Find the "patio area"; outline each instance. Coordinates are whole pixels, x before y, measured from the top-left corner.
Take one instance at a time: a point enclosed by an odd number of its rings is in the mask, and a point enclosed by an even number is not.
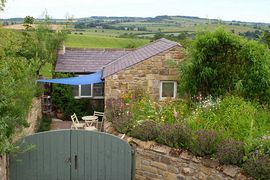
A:
[[[66,129],[70,129],[72,124],[72,121],[63,121],[59,119],[53,118],[52,121],[51,125],[50,130],[57,130]]]

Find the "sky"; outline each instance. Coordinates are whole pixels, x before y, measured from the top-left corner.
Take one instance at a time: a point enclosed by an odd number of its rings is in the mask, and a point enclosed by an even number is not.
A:
[[[35,18],[41,18],[44,11],[47,10],[48,14],[53,18],[65,18],[68,16],[74,16],[74,18],[88,17],[93,16],[123,16],[146,17],[154,17],[160,15],[175,15],[196,16],[204,18],[212,18],[224,20],[234,20],[270,23],[270,0],[7,0],[6,6],[4,12],[0,12],[0,18],[5,18],[24,17],[28,15],[32,16]]]

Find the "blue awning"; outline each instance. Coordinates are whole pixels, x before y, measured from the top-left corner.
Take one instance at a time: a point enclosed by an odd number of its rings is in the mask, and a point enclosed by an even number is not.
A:
[[[45,80],[37,80],[38,82],[49,83],[63,84],[68,85],[83,85],[99,83],[103,82],[101,78],[102,74],[101,72],[97,72],[92,74],[76,77],[64,78],[51,79]]]

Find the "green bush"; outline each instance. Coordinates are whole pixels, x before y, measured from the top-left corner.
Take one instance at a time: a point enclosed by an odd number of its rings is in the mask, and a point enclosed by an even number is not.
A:
[[[259,42],[247,40],[230,32],[228,32],[223,29],[219,29],[213,32],[209,32],[199,33],[193,43],[189,51],[189,55],[184,63],[181,64],[180,69],[180,93],[183,95],[188,93],[192,96],[197,95],[201,93],[204,96],[211,95],[216,97],[230,93],[236,94],[246,98],[262,102],[268,104],[270,101],[270,90],[269,92],[270,84],[270,51],[266,46],[259,43]]]
[[[49,131],[50,130],[50,126],[52,121],[52,119],[46,116],[43,116],[40,122],[40,126],[39,127],[38,132]]]
[[[124,134],[128,134],[132,128],[133,128],[134,124],[131,119],[132,119],[130,115],[128,114],[122,114],[118,116],[113,118],[112,120],[112,124],[115,129],[119,132]]]
[[[213,130],[209,130],[203,129],[196,131],[190,148],[190,150],[195,154],[201,156],[212,155],[215,153],[216,153],[218,145],[220,141],[220,138],[217,132]]]
[[[93,114],[94,110],[103,112],[104,110],[104,104],[102,101],[98,101],[86,99],[75,99],[73,93],[73,86],[69,86],[65,85],[55,84],[53,86],[52,101],[55,109],[59,111],[64,113],[64,119],[66,120],[70,120],[70,116],[74,113],[76,113],[76,114],[79,119],[83,116],[91,114]],[[67,75],[65,76],[69,76],[71,75]],[[62,75],[59,76],[63,77]]]
[[[34,95],[38,95],[37,91],[36,80],[41,67],[47,62],[53,63],[55,61],[56,53],[58,46],[62,42],[62,37],[58,36],[60,33],[51,32],[47,29],[38,28],[34,31],[28,32],[11,30],[0,28],[0,78],[0,85],[0,130],[0,155],[12,151],[17,148],[11,144],[11,138],[16,129],[18,130],[29,125],[26,120]]]
[[[129,134],[133,137],[140,139],[144,141],[155,140],[158,136],[158,127],[157,123],[156,123],[152,121],[146,120],[132,128],[132,129]]]
[[[258,154],[250,156],[248,160],[243,164],[243,168],[245,171],[247,173],[254,178],[259,179],[266,180],[270,179],[270,157],[266,155],[262,154]]]
[[[168,123],[172,124],[174,123],[178,123],[184,120],[184,118],[185,118],[190,115],[191,111],[190,110],[190,106],[186,101],[182,100],[168,100],[160,102],[153,101],[148,95],[141,94],[134,96],[138,98],[126,100],[128,102],[129,106],[130,113],[131,113],[134,120],[134,121],[138,121],[149,120],[154,121],[158,123]]]
[[[186,126],[182,124],[163,124],[165,125],[161,125],[160,124],[157,138],[156,138],[159,143],[167,145],[171,147],[178,148],[185,148],[189,147],[191,138],[191,129]]]
[[[240,165],[243,159],[244,155],[244,143],[240,141],[236,141],[231,139],[226,139],[228,140],[221,141],[218,147],[217,152],[217,156],[216,156],[219,161],[225,164],[229,164]]]
[[[193,130],[206,129],[214,129],[222,134],[226,137],[247,142],[257,137],[260,137],[267,133],[270,122],[270,114],[267,110],[260,106],[247,101],[240,97],[234,96],[225,96],[219,103],[213,107],[201,107],[197,108],[194,114],[190,117],[188,122]]]

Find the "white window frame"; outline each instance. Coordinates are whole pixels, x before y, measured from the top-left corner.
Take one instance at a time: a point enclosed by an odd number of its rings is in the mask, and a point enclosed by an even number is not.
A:
[[[91,84],[91,95],[89,96],[82,96],[81,93],[81,86],[83,85],[78,85],[78,96],[74,96],[75,99],[87,98],[100,99],[104,99],[104,96],[94,96],[93,93],[94,86],[95,85]],[[86,76],[84,75],[77,75],[80,76]]]
[[[82,96],[81,93],[81,85],[78,85],[78,96],[74,96],[75,99],[88,98],[92,98],[93,96],[93,86],[91,83],[91,95],[89,96]]]
[[[163,83],[174,83],[174,88],[173,97],[170,98],[175,99],[176,99],[177,91],[177,81],[160,81],[160,86],[159,90],[160,88],[159,93],[160,91],[159,98],[160,100],[164,100],[168,98],[169,97],[162,97],[162,91],[163,91],[162,87]]]
[[[94,97],[93,96],[93,86],[91,83],[91,95],[89,96],[81,96],[81,85],[78,85],[78,96],[74,96],[75,99],[88,98]],[[77,75],[77,77],[84,76],[86,75]]]

